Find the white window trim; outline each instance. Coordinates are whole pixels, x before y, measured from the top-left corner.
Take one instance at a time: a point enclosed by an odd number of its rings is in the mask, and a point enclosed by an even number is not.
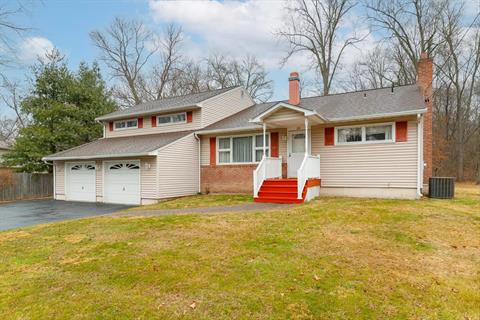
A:
[[[348,145],[371,144],[379,144],[394,143],[396,140],[396,133],[395,128],[396,130],[395,122],[388,122],[384,123],[378,123],[368,124],[354,125],[335,127],[334,134],[334,141],[335,145],[343,146]],[[392,138],[388,140],[378,140],[366,141],[366,127],[385,126],[389,125],[392,127]],[[348,142],[338,142],[338,130],[348,128],[358,128],[358,127],[362,128],[362,141]]]
[[[263,136],[262,132],[257,134],[246,134],[240,135],[218,136],[216,138],[216,165],[240,165],[257,164],[261,161],[255,161],[256,150],[263,150],[263,146],[261,147],[256,147],[256,141],[255,136]],[[233,162],[233,138],[238,138],[240,137],[252,137],[253,141],[252,146],[252,156],[254,161],[250,162]],[[230,151],[230,162],[224,163],[219,162],[219,154],[223,151]],[[223,138],[230,138],[230,149],[219,149],[219,140]],[[266,132],[268,144],[267,150],[267,157],[270,157],[271,148],[270,132]]]
[[[156,116],[156,121],[157,127],[161,126],[165,126],[174,125],[183,124],[187,123],[187,112],[182,112],[178,113],[168,114],[160,115]],[[180,122],[179,122],[159,123],[158,120],[159,117],[167,117],[167,116],[171,118],[174,116],[183,114],[185,120]]]
[[[114,131],[118,131],[134,129],[138,129],[138,118],[132,118],[130,119],[114,121],[114,123],[113,127]],[[135,120],[136,122],[136,126],[134,127],[127,127],[127,122],[129,121],[133,121]],[[125,122],[125,127],[123,128],[117,128],[116,125],[118,123],[122,123],[120,122]]]

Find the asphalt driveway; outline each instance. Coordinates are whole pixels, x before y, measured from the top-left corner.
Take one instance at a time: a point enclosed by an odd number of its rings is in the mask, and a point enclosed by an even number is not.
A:
[[[131,206],[113,204],[60,201],[47,199],[45,200],[36,200],[22,201],[3,204],[0,204],[0,230],[5,230],[25,226],[72,219],[106,214],[111,213],[131,207]]]

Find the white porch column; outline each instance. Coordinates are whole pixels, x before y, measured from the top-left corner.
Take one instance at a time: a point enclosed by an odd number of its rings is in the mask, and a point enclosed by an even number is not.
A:
[[[267,123],[263,122],[263,158],[267,157],[266,156],[266,124]]]
[[[309,137],[308,136],[308,119],[309,118],[305,117],[305,153],[307,156],[309,152],[308,149],[309,144],[308,141]]]

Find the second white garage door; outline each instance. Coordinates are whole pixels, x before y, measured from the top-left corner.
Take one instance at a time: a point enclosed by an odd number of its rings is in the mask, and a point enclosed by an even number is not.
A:
[[[131,204],[140,204],[140,161],[109,161],[104,163],[104,182],[103,186],[104,190],[104,197],[103,201],[108,203]]]

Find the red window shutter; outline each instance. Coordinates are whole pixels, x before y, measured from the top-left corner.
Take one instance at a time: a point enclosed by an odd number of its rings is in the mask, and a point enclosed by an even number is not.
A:
[[[279,155],[279,136],[278,132],[272,132],[271,134],[270,132],[270,136],[271,142],[270,140],[271,146],[271,157],[278,157]]]
[[[137,119],[138,121],[138,128],[143,128],[143,118],[141,117]]]
[[[152,116],[151,119],[151,127],[156,127],[157,125],[157,120],[156,116]]]
[[[407,140],[408,122],[406,121],[398,121],[400,122],[396,122],[395,134],[396,136],[396,142],[406,142]]]
[[[334,145],[334,129],[333,127],[329,127],[324,129],[324,145],[328,146],[333,145]]]
[[[193,113],[192,111],[188,111],[186,115],[187,117],[187,123],[191,123],[193,120]]]
[[[115,124],[113,122],[109,122],[109,131],[113,131],[114,127],[113,125]]]
[[[210,165],[216,165],[216,137],[211,137],[210,140]]]

